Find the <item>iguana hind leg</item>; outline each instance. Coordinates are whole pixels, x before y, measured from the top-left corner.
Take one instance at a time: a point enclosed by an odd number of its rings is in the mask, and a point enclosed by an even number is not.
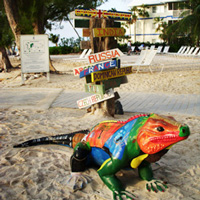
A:
[[[88,176],[80,172],[84,172],[86,168],[86,164],[87,158],[90,153],[91,149],[87,144],[83,142],[79,142],[74,149],[74,152],[70,159],[71,172],[72,170],[71,176],[68,181],[68,186],[74,190],[74,191],[83,189],[92,179]]]
[[[79,142],[74,149],[74,152],[70,159],[70,164],[72,173],[73,172],[81,172],[85,171],[87,158],[91,150],[89,146],[85,143],[83,142]]]

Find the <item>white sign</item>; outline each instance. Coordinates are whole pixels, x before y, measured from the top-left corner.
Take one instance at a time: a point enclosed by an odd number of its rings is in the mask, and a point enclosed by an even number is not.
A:
[[[49,47],[48,43],[49,43],[48,39],[48,35],[44,34],[45,35],[21,35],[20,41],[21,55],[21,67],[22,73],[30,73],[45,72],[49,72]]]
[[[77,102],[79,109],[87,107],[100,102],[107,100],[114,97],[114,92],[111,88],[107,93],[103,95],[101,94],[95,94],[91,96],[85,98],[77,101]]]

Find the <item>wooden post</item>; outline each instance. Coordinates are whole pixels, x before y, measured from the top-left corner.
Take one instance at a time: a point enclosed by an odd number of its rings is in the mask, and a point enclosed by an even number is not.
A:
[[[91,48],[93,52],[94,53],[95,53],[112,49],[117,48],[117,41],[113,39],[115,38],[113,37],[93,37],[93,28],[99,28],[114,27],[114,20],[109,20],[97,18],[90,18],[90,27],[89,25],[90,32],[90,36]],[[108,114],[114,117],[115,111],[115,98],[111,98],[113,99],[110,99],[100,103],[99,102],[97,107],[97,105],[92,105],[91,108],[92,111],[96,110],[98,106],[98,109],[102,109],[104,113]]]

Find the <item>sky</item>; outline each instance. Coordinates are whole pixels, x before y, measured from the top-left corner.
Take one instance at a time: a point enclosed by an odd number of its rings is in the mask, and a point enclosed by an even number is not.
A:
[[[133,0],[107,0],[109,1],[99,7],[96,9],[106,10],[110,10],[112,8],[116,8],[117,11],[122,11],[126,12],[131,8],[127,5]],[[55,29],[50,32],[48,30],[47,34],[52,33],[57,35],[60,34],[60,39],[66,37],[64,38],[69,38],[74,37],[76,40],[78,37],[74,30],[70,24],[69,22],[63,22],[62,21],[61,26],[63,26],[63,29]],[[79,34],[81,38],[82,36],[82,29],[80,28],[76,28],[76,29]],[[55,44],[53,44],[50,42],[49,46],[55,46]]]

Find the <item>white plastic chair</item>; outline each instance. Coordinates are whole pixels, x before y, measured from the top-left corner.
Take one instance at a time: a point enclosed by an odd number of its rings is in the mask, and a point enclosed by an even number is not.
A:
[[[158,46],[157,51],[157,53],[161,53],[163,46]]]
[[[85,55],[88,49],[84,49],[82,53],[79,58],[83,58]]]
[[[166,54],[167,54],[169,50],[170,46],[165,46],[163,52],[161,53]]]

